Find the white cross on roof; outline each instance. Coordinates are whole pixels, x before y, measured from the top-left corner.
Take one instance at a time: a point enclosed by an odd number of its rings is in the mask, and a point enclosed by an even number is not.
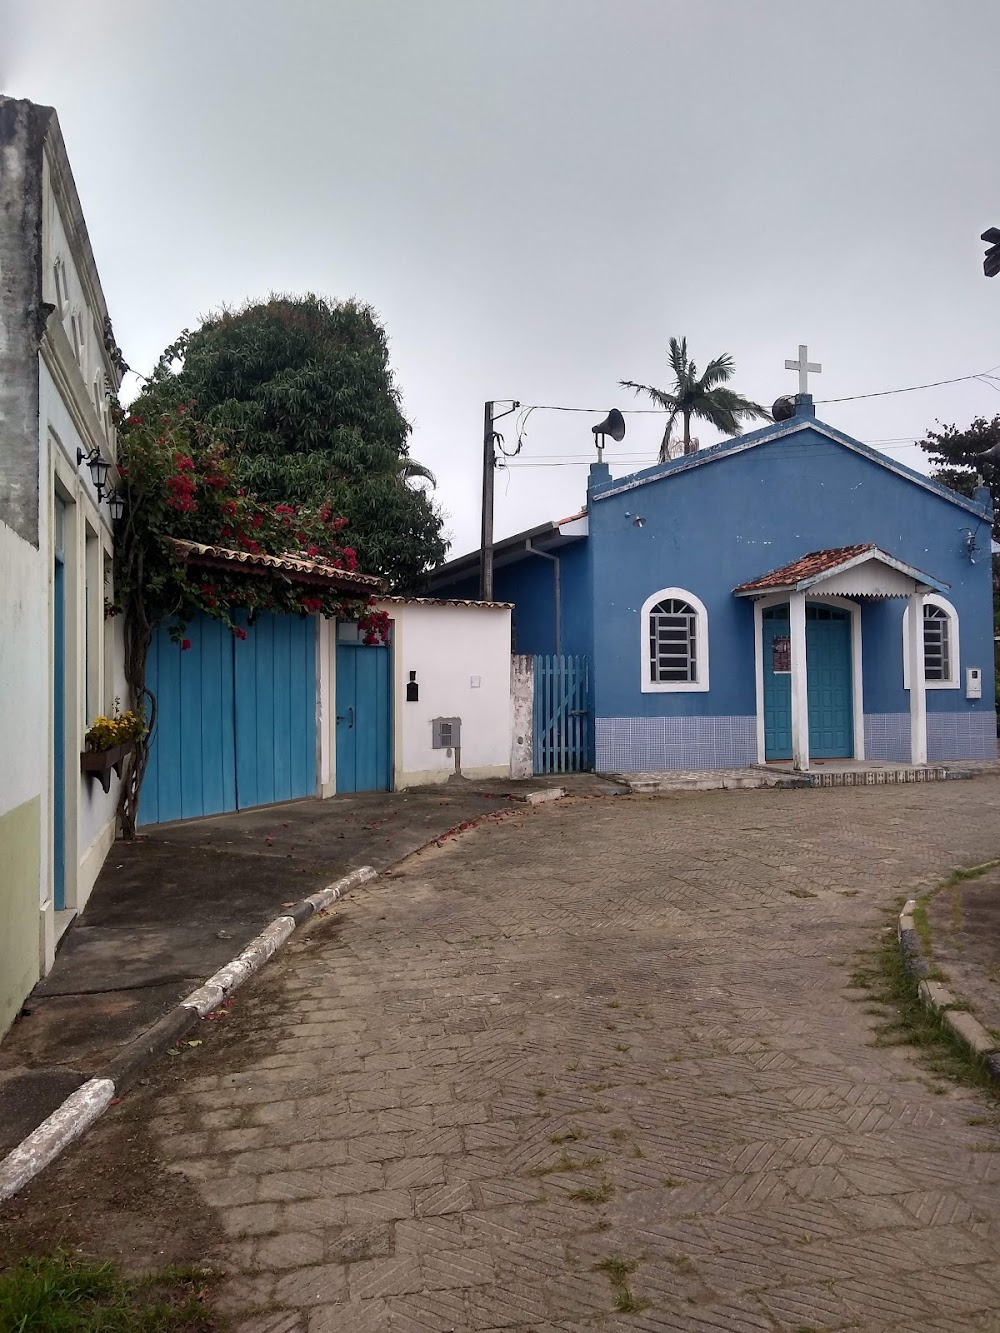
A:
[[[785,359],[785,369],[797,371],[799,378],[799,393],[808,395],[808,373],[820,373],[822,369],[821,363],[809,363],[807,345],[800,344],[798,348],[799,359],[796,361]]]

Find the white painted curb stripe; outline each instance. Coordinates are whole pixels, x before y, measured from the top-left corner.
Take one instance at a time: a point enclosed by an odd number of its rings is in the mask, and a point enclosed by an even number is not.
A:
[[[195,1009],[201,1017],[219,1007],[226,997],[240,986],[266,962],[295,930],[295,922],[290,916],[280,916],[251,941],[237,957],[210,977],[204,984],[181,1001],[184,1007]]]
[[[92,1124],[107,1107],[115,1096],[115,1087],[110,1079],[96,1078],[89,1080],[74,1092],[0,1163],[0,1200],[11,1197]]]
[[[91,1078],[67,1098],[57,1109],[0,1162],[0,1201],[12,1197],[100,1116],[115,1097],[115,1086],[110,1078]],[[295,930],[296,922],[291,916],[283,915],[276,918],[233,960],[180,1002],[182,1006],[196,1010],[202,1018],[210,1012],[268,961]],[[341,898],[352,889],[377,878],[377,871],[365,865],[302,901],[311,903],[317,913]]]
[[[312,904],[317,912],[323,910],[352,889],[377,878],[377,872],[371,866],[365,866],[352,871],[346,876],[303,900]]]

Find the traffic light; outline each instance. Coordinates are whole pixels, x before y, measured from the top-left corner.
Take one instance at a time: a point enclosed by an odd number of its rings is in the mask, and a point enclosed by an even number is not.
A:
[[[984,272],[987,277],[992,277],[1000,273],[1000,228],[993,227],[988,229],[982,234],[981,238],[989,247],[986,252],[983,264]]]

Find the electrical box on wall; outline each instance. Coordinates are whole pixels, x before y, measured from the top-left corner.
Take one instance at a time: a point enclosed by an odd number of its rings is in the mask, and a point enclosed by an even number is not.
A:
[[[966,686],[965,695],[967,699],[981,699],[982,695],[982,677],[981,668],[975,667],[970,667],[966,669]]]
[[[461,718],[438,718],[432,719],[432,749],[451,749],[461,745]]]

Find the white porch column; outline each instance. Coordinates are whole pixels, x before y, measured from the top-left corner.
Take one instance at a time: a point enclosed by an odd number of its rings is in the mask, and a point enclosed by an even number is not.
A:
[[[789,599],[790,626],[791,721],[793,766],[795,770],[804,772],[809,770],[809,737],[806,626],[806,599],[804,593],[791,593]]]
[[[916,591],[908,599],[909,608],[907,634],[907,651],[909,664],[911,763],[915,765],[925,765],[927,761],[926,701],[923,634],[924,594]]]

